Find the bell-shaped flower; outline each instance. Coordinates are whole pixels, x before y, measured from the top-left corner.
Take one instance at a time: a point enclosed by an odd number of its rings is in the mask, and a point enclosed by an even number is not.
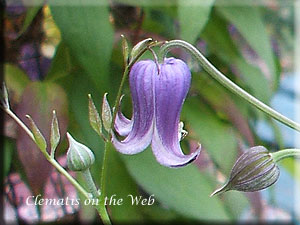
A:
[[[113,132],[112,135],[112,143],[118,151],[124,154],[135,154],[140,152],[147,148],[151,142],[153,152],[158,162],[163,165],[169,167],[178,167],[186,165],[196,159],[200,152],[200,146],[196,151],[186,155],[183,153],[179,143],[181,138],[182,126],[180,119],[181,109],[189,89],[191,81],[191,74],[187,65],[181,60],[173,58],[166,58],[163,63],[158,65],[153,60],[146,60],[140,61],[133,65],[129,75],[129,80],[132,98],[133,108],[133,114],[131,120],[127,118],[118,110],[114,126],[117,133],[121,136],[126,136],[124,140],[120,141]]]

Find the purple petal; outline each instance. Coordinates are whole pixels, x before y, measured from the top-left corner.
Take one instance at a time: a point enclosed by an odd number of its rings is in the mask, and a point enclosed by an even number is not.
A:
[[[129,77],[130,86],[132,98],[133,106],[133,124],[132,129],[128,135],[123,141],[119,141],[113,133],[112,138],[112,142],[116,149],[120,152],[126,154],[135,154],[140,152],[144,150],[150,143],[152,138],[153,130],[154,106],[154,79],[157,75],[157,70],[156,65],[153,61],[149,60],[143,60],[145,61],[140,61],[133,66],[130,72]]]
[[[117,113],[114,125],[115,130],[116,130],[119,135],[124,136],[128,135],[132,129],[133,123],[133,119],[131,120],[125,117],[121,111],[121,102],[123,95],[120,100],[120,109]]]
[[[166,166],[175,167],[183,166],[196,159],[200,152],[200,148],[195,152],[188,155],[184,155],[179,145],[178,130],[180,119],[180,115],[183,103],[189,90],[191,79],[191,74],[186,64],[181,60],[172,58],[168,58],[160,67],[160,74],[156,76],[155,85],[155,124],[152,145],[153,152],[159,163]]]

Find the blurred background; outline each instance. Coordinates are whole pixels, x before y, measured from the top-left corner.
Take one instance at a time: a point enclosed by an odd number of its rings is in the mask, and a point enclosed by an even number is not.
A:
[[[131,47],[148,36],[159,41],[177,39],[183,39],[194,45],[221,71],[230,79],[257,98],[292,119],[296,117],[296,94],[300,92],[295,87],[296,78],[294,70],[295,4],[289,1],[229,1],[211,0],[193,1],[189,0],[161,1],[113,0],[109,1],[95,0],[82,1],[78,0],[49,1],[9,0],[6,4],[4,17],[5,61],[5,81],[9,91],[10,102],[14,112],[26,123],[25,114],[31,115],[45,136],[49,140],[52,109],[57,111],[62,140],[56,152],[56,157],[62,165],[66,166],[65,156],[68,144],[64,137],[67,130],[72,136],[92,149],[97,159],[91,170],[95,180],[99,186],[104,143],[91,128],[88,119],[88,93],[92,94],[96,107],[100,109],[103,93],[108,92],[108,99],[113,105],[124,68],[120,35],[124,34]],[[228,223],[269,222],[292,223],[300,220],[295,210],[296,173],[295,160],[291,158],[279,162],[281,175],[277,183],[264,191],[247,193],[233,191],[210,198],[210,194],[225,182],[236,159],[243,151],[252,146],[262,145],[271,151],[295,147],[295,131],[271,119],[238,97],[232,94],[216,82],[184,51],[175,48],[169,55],[177,57],[187,62],[192,72],[192,85],[185,103],[181,117],[189,134],[180,144],[186,153],[196,148],[198,141],[202,144],[202,154],[192,165],[178,169],[171,169],[160,166],[155,160],[150,148],[138,155],[126,156],[110,150],[109,161],[108,194],[126,200],[122,206],[110,206],[109,210],[113,223],[208,223],[213,222]],[[26,205],[27,196],[42,194],[43,198],[81,198],[73,187],[51,167],[26,135],[6,114],[4,120],[4,183],[5,187],[4,218],[8,224],[27,223],[101,222],[93,207],[84,205],[40,206]],[[132,205],[128,194],[147,197],[154,194],[155,204],[150,206]],[[126,81],[122,109],[129,118],[132,110],[129,87]],[[79,181],[83,183],[82,175],[72,173]],[[148,51],[142,58],[154,58]]]

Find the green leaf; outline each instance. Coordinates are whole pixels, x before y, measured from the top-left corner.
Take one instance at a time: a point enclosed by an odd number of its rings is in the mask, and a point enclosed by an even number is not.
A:
[[[109,132],[111,128],[112,119],[112,115],[110,106],[107,99],[107,93],[105,93],[103,97],[102,110],[102,119],[104,127],[105,128],[107,132]]]
[[[235,138],[234,131],[230,126],[222,122],[219,118],[215,117],[215,113],[209,110],[206,105],[199,101],[192,99],[188,99],[184,107],[183,116],[186,120],[186,125],[192,128],[190,129],[195,132],[195,137],[207,151],[216,165],[221,169],[221,171],[228,175],[229,174],[234,163],[237,155],[237,142]],[[226,157],[221,153],[226,152]],[[188,127],[187,129],[190,133],[191,132]]]
[[[61,1],[54,0],[50,2],[50,5],[51,12],[54,20],[61,32],[62,38],[65,44],[69,47],[70,53],[87,73],[87,74],[95,84],[99,90],[105,86],[109,77],[108,72],[109,61],[111,56],[113,41],[113,30],[109,20],[109,15],[108,6],[102,3],[88,4],[84,1],[80,0],[65,0],[62,7]]]
[[[214,3],[214,0],[203,1],[203,0],[199,1],[189,0],[179,0],[178,3],[178,16],[180,27],[180,35],[182,39],[193,44],[197,40],[198,36],[207,22],[209,18],[211,9]]]
[[[106,185],[107,195],[111,196],[115,194],[117,199],[121,198],[124,200],[122,205],[113,205],[109,206],[111,211],[111,215],[113,220],[116,224],[123,223],[141,223],[143,219],[142,212],[142,207],[138,205],[132,205],[131,200],[128,196],[129,194],[135,196],[139,196],[138,187],[128,172],[123,161],[110,143],[108,143],[108,155],[107,157],[108,161],[107,165],[109,165],[108,169]]]
[[[92,127],[98,134],[100,137],[102,134],[102,123],[98,112],[90,94],[88,95],[89,101],[89,118],[90,124]]]
[[[230,6],[224,7],[220,6],[216,8],[224,17],[234,25],[245,39],[246,39],[249,44],[265,62],[267,64],[272,80],[273,86],[275,81],[277,81],[279,75],[276,70],[276,67],[274,59],[274,55],[272,49],[270,37],[264,24],[262,16],[260,12],[260,8],[256,6]]]
[[[59,127],[57,118],[55,110],[53,110],[53,115],[51,125],[50,141],[51,149],[51,154],[50,154],[53,159],[54,157],[55,151],[58,144],[60,140],[60,138]]]
[[[177,169],[164,167],[158,164],[153,155],[150,149],[146,149],[144,152],[136,155],[129,156],[121,155],[130,173],[135,179],[138,184],[149,194],[154,194],[155,200],[169,208],[174,210],[179,214],[192,219],[201,220],[228,221],[229,217],[224,207],[218,198],[210,198],[209,196],[213,190],[208,178],[203,173],[199,171],[196,166],[192,165]]]
[[[48,154],[46,150],[47,146],[47,144],[44,137],[37,126],[36,125],[35,123],[29,115],[26,115],[26,116],[29,120],[32,133],[34,137],[34,140],[37,145],[42,152],[46,154]]]

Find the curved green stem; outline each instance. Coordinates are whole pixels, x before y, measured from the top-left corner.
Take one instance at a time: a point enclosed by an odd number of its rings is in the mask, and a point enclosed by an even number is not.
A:
[[[285,158],[290,157],[299,156],[300,158],[300,149],[285,149],[272,153],[271,154],[272,156],[275,161],[276,162],[277,162]]]
[[[241,97],[259,109],[275,119],[292,128],[300,132],[300,124],[295,122],[292,120],[284,116],[270,107],[265,104],[254,97],[245,91],[234,83],[218,70],[199,52],[197,48],[186,42],[181,40],[171,40],[173,41],[166,42],[161,48],[159,56],[160,56],[160,61],[165,58],[170,49],[179,47],[184,49],[191,53],[203,68],[205,70],[216,80],[235,94],[239,95]]]

